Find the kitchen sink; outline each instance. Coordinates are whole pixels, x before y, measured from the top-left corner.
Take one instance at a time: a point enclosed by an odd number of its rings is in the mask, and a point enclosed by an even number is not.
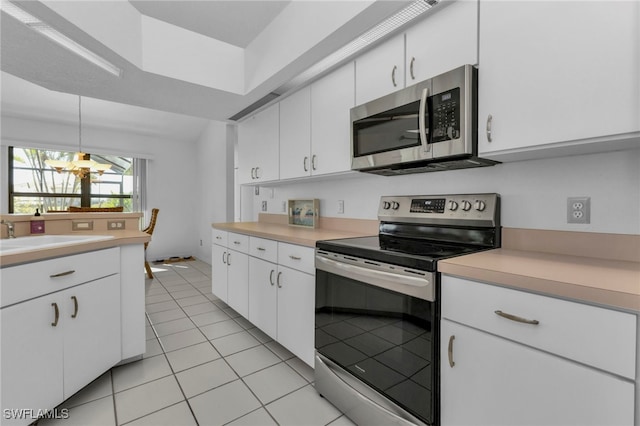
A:
[[[20,237],[12,239],[4,239],[0,240],[0,255],[18,253],[33,250],[80,244],[81,243],[108,240],[113,238],[113,236],[107,235],[43,235],[41,236],[32,236]]]

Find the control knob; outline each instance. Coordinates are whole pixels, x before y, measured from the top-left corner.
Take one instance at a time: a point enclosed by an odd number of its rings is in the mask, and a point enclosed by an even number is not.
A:
[[[400,206],[399,203],[394,201],[393,203],[392,201],[391,207],[393,210],[397,210],[399,207]]]
[[[391,205],[391,203],[387,201],[384,201],[383,204],[383,209],[386,210],[390,209]]]
[[[455,201],[451,200],[450,202],[449,200],[449,210],[454,211],[458,209],[458,203]]]
[[[472,206],[470,202],[465,200],[463,201],[462,202],[462,210],[464,211],[468,211],[470,210]]]
[[[476,200],[474,206],[477,211],[484,211],[486,207],[486,203],[485,202],[480,200]]]

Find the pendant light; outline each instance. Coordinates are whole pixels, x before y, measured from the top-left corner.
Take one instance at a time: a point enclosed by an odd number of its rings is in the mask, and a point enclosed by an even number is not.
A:
[[[111,168],[111,164],[104,164],[98,163],[88,158],[88,155],[82,151],[82,124],[81,101],[81,96],[78,96],[79,135],[79,150],[75,155],[73,161],[69,162],[58,160],[46,160],[45,164],[55,169],[58,173],[69,172],[81,179],[83,178],[92,172],[95,172],[101,175],[107,170]]]

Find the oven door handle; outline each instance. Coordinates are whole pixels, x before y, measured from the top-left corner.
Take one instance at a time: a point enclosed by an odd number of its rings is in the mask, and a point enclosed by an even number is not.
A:
[[[323,271],[345,277],[390,290],[403,293],[430,301],[434,301],[435,297],[434,284],[431,278],[431,274],[427,273],[423,276],[413,276],[396,273],[381,271],[360,266],[343,263],[321,256],[316,256],[316,268]]]

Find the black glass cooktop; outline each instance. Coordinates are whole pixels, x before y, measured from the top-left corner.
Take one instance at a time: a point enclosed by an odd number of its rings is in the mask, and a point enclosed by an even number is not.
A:
[[[435,271],[438,260],[485,250],[487,248],[442,243],[425,240],[418,240],[375,235],[377,236],[362,237],[321,241],[317,242],[316,247],[320,249],[361,258],[428,271]]]

